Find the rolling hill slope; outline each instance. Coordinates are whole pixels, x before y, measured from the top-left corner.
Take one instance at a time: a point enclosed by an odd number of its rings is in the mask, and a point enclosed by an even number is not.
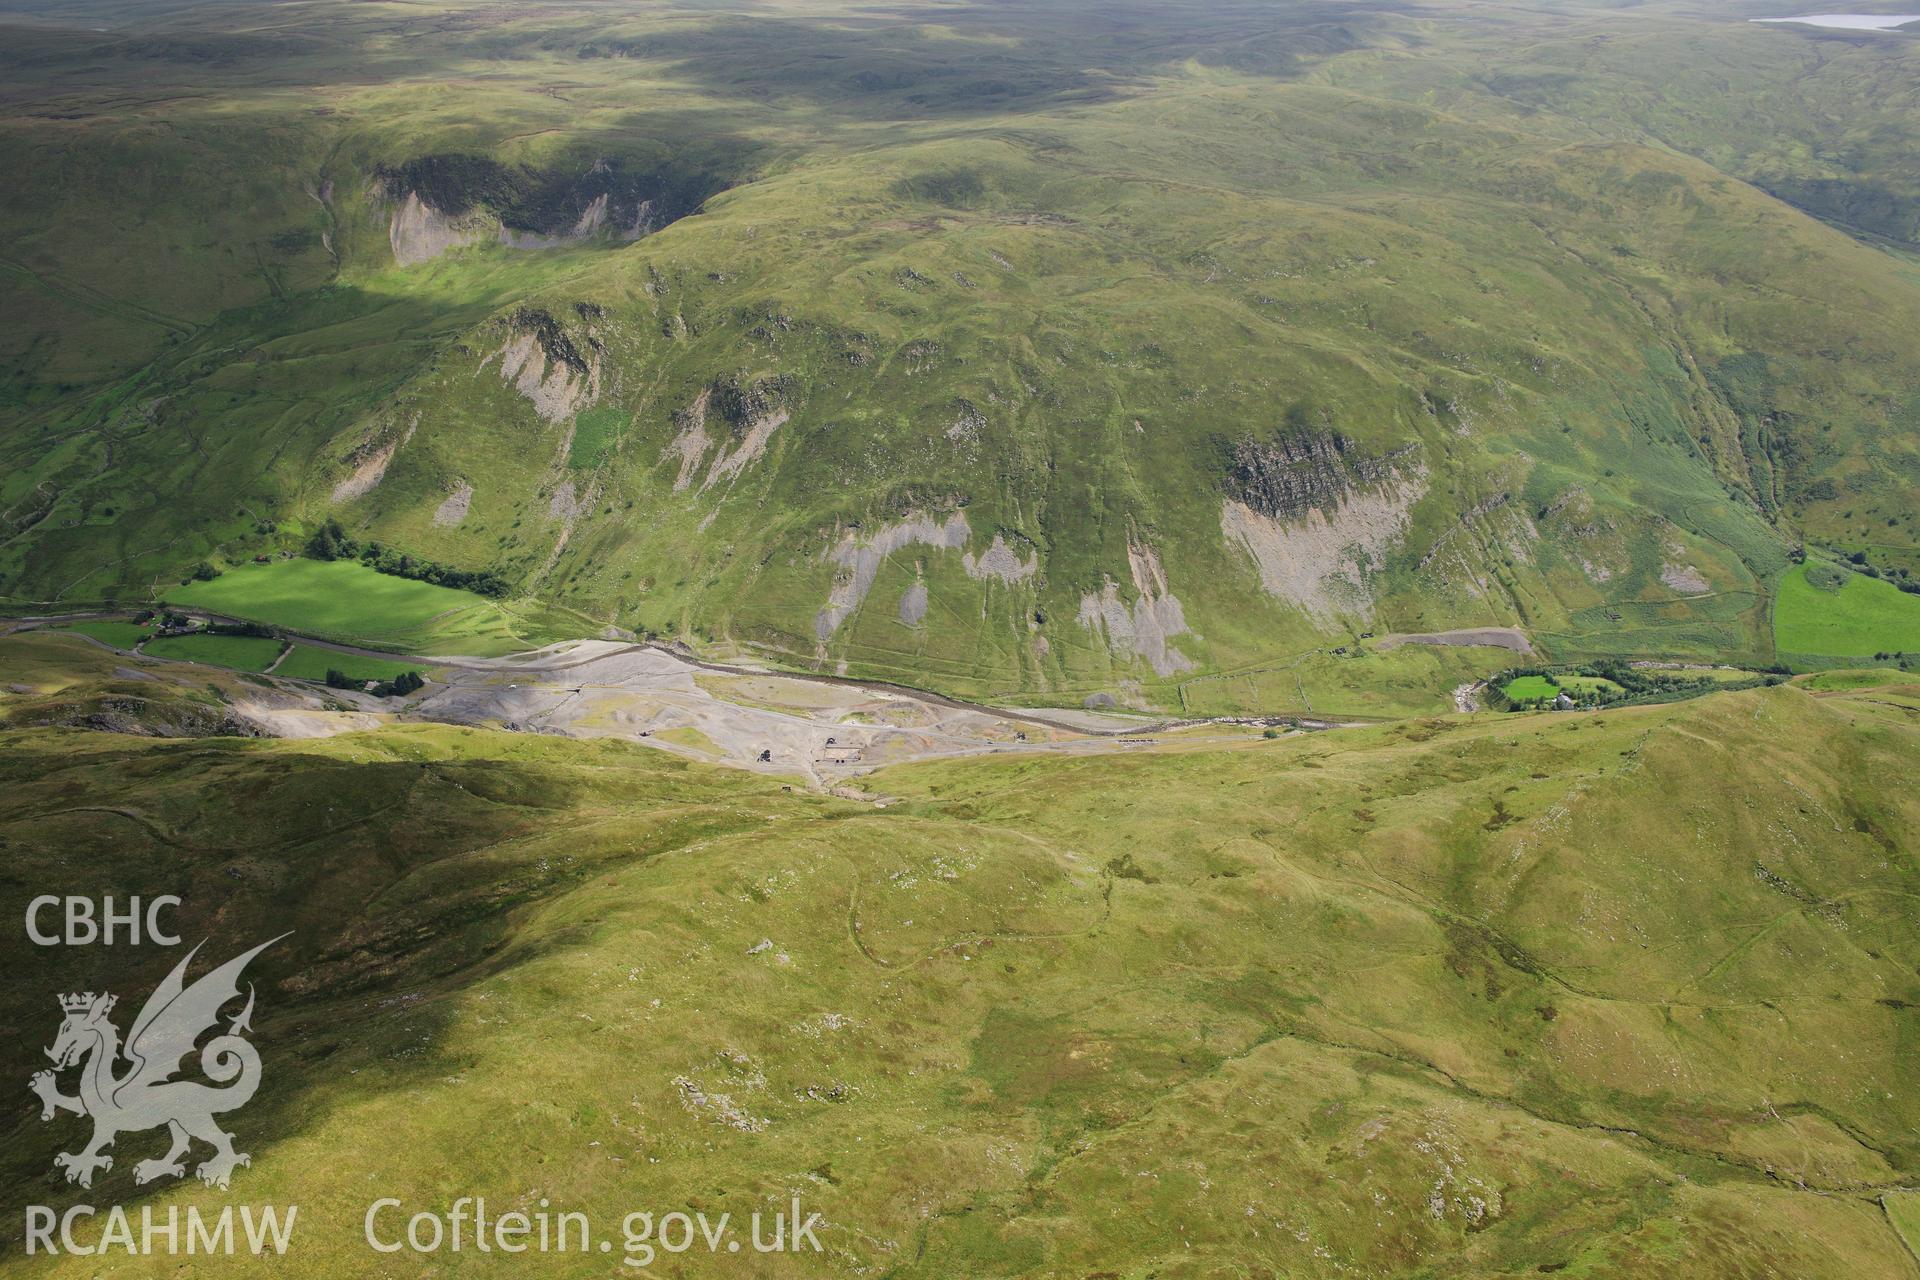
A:
[[[215,39],[189,6],[153,20],[159,35],[39,32],[15,61],[83,99],[72,119],[18,112],[9,144],[105,165],[129,147],[193,169],[115,237],[167,282],[121,279],[92,250],[110,184],[87,175],[15,196],[20,288],[55,298],[20,313],[0,587],[17,601],[137,600],[184,567],[295,548],[321,519],[633,631],[980,695],[1217,709],[1302,699],[1292,668],[1372,634],[1518,625],[1545,654],[1774,659],[1767,599],[1796,544],[1867,549],[1884,572],[1913,571],[1917,512],[1920,282],[1886,219],[1818,221],[1774,193],[1832,180],[1762,145],[1874,136],[1848,153],[1863,172],[1913,127],[1897,96],[1840,100],[1839,85],[1891,84],[1912,62],[1905,36],[1835,40],[1667,7],[1534,13],[1431,7],[1243,4],[1125,8],[1087,22],[1071,6],[905,9],[887,18],[796,4],[754,19],[639,11],[606,23],[536,6],[498,23],[467,7]],[[251,117],[244,145],[162,95],[132,107],[87,99],[158,67],[211,67],[212,96]],[[1435,663],[1472,675],[1503,660],[1481,651],[1406,670],[1369,658],[1336,683],[1443,693]],[[1663,111],[1644,102],[1662,42],[1767,86],[1667,85]],[[231,233],[204,201],[232,199],[237,166],[276,189]],[[183,321],[166,335],[125,310],[135,301]],[[148,120],[176,121],[177,138],[144,140]],[[122,300],[72,311],[85,288]]]
[[[1883,675],[1589,715],[1416,720],[1358,732],[1162,746],[1127,756],[897,766],[865,778],[868,799],[787,792],[774,780],[684,763],[644,748],[413,724],[315,741],[153,740],[35,728],[0,732],[0,826],[16,885],[52,883],[84,859],[91,893],[181,893],[180,932],[230,950],[293,929],[260,963],[257,1037],[268,1064],[261,1100],[232,1121],[254,1162],[234,1176],[240,1202],[301,1205],[296,1255],[304,1273],[346,1276],[398,1263],[482,1265],[474,1255],[376,1258],[361,1234],[376,1195],[443,1214],[456,1194],[584,1212],[609,1236],[627,1211],[770,1212],[796,1196],[825,1219],[807,1273],[1012,1276],[1267,1268],[1278,1274],[1741,1276],[1769,1267],[1807,1277],[1916,1274],[1893,1223],[1920,1156],[1914,1141],[1916,688]],[[51,990],[144,991],[176,957],[156,948],[37,948],[6,934],[5,1071],[24,1081],[58,1015]],[[194,1184],[135,1188],[136,1134],[89,1192],[60,1183],[46,1162],[78,1132],[20,1107],[9,1120],[0,1220],[13,1248],[23,1202],[217,1207],[230,1197]],[[694,1273],[798,1274],[794,1259],[694,1256]],[[608,1259],[545,1254],[542,1274],[605,1274]],[[22,1262],[20,1275],[93,1274],[98,1258]],[[34,677],[81,695],[93,675],[54,664]],[[252,1259],[195,1259],[195,1274],[245,1273]]]

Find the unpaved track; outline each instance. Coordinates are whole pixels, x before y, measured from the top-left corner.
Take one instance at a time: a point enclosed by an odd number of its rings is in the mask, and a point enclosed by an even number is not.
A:
[[[1528,654],[1533,652],[1532,645],[1523,631],[1509,627],[1485,627],[1426,633],[1395,633],[1381,637],[1376,644],[1380,650],[1390,650],[1405,644],[1414,644],[1456,647],[1486,646],[1504,648],[1517,653]]]

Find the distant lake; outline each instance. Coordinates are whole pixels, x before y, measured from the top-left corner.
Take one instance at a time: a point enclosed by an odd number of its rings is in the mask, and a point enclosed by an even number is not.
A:
[[[1844,30],[1886,31],[1920,20],[1920,14],[1888,15],[1860,14],[1815,14],[1795,17],[1750,20],[1757,23],[1805,25]]]

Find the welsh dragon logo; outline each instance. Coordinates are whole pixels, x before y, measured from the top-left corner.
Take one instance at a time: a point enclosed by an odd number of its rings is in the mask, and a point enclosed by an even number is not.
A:
[[[118,997],[90,992],[59,997],[64,1019],[48,1055],[55,1069],[36,1072],[28,1087],[41,1098],[43,1122],[64,1110],[93,1118],[92,1140],[79,1152],[56,1154],[54,1161],[70,1181],[88,1188],[96,1171],[112,1169],[112,1157],[104,1153],[120,1133],[166,1126],[172,1145],[162,1158],[141,1160],[133,1169],[136,1183],[185,1176],[184,1158],[195,1139],[213,1146],[214,1153],[196,1166],[199,1179],[225,1190],[235,1167],[251,1164],[249,1155],[234,1150],[233,1137],[215,1122],[214,1116],[242,1108],[255,1095],[262,1074],[259,1054],[246,1038],[255,1000],[249,983],[245,1007],[199,1050],[200,1069],[214,1085],[175,1077],[205,1031],[217,1028],[222,1006],[239,997],[238,980],[246,965],[278,937],[248,951],[186,985],[183,977],[199,946],[190,951],[152,993],[133,1022],[124,1046],[110,1016]],[[60,1093],[56,1073],[77,1064],[81,1068],[76,1097]],[[128,1065],[123,1073],[115,1070],[123,1057]]]

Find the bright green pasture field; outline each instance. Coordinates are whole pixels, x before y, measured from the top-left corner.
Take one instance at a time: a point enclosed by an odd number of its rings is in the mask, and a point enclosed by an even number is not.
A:
[[[1736,667],[1702,666],[1685,666],[1677,669],[1660,673],[1692,679],[1703,678],[1720,683],[1731,683],[1752,680],[1756,673],[1752,670]]]
[[[81,621],[63,625],[55,629],[79,633],[114,647],[124,649],[131,649],[145,636],[151,633],[152,628],[131,622],[113,621]]]
[[[1612,680],[1602,677],[1574,675],[1556,677],[1554,683],[1570,692],[1587,692],[1616,693],[1623,691],[1621,686]]]
[[[1842,657],[1870,656],[1880,652],[1920,651],[1920,596],[1906,594],[1884,581],[1853,573],[1838,591],[1821,591],[1807,581],[1805,564],[1782,576],[1774,613],[1775,643],[1780,653]]]
[[[168,602],[264,622],[324,638],[408,652],[434,652],[497,655],[531,647],[543,641],[517,634],[510,615],[501,605],[477,594],[380,573],[357,562],[296,559],[238,567],[208,582],[196,582],[168,591]]]
[[[373,658],[324,649],[316,646],[297,644],[275,671],[274,675],[311,680],[324,680],[329,670],[337,670],[355,680],[390,680],[407,671],[425,671],[422,663]]]
[[[1875,670],[1833,670],[1802,677],[1796,682],[1806,689],[1821,692],[1839,692],[1913,682],[1912,674],[1889,668]]]
[[[147,643],[142,651],[156,657],[205,663],[251,672],[260,672],[272,665],[284,646],[280,640],[266,637],[215,635],[189,635],[158,638]]]
[[[1511,700],[1518,702],[1551,697],[1559,691],[1559,687],[1552,678],[1536,675],[1529,675],[1515,678],[1503,687],[1502,692]]]

